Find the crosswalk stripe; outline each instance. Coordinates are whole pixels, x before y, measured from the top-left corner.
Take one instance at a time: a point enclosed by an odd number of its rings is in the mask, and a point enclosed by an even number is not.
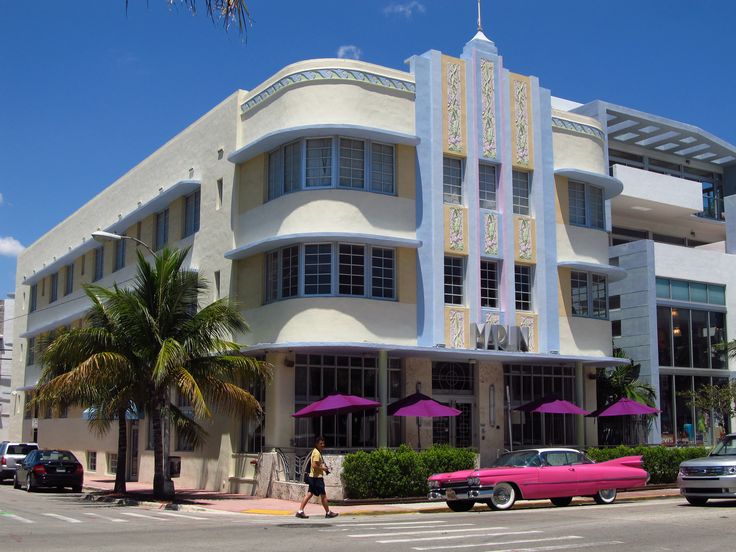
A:
[[[82,521],[77,519],[65,516],[59,514],[49,513],[43,513],[42,515],[55,518],[70,523],[82,523]]]
[[[420,535],[435,534],[452,533],[476,531],[494,531],[504,528],[496,527],[486,527],[484,528],[478,528],[470,529],[466,528],[462,529],[441,529],[430,531],[402,531],[391,534],[395,535]],[[365,534],[352,534],[347,536],[355,538],[376,537],[382,537],[386,536],[386,533],[369,533]],[[474,524],[466,524],[470,526]]]
[[[30,524],[35,522],[17,515],[6,513],[2,513],[2,515],[0,515],[0,518],[7,518],[15,520],[24,523]]]
[[[378,540],[380,541],[375,541],[382,544],[393,543],[419,542],[424,541],[434,541],[460,539],[491,537],[513,535],[524,535],[529,534],[542,533],[542,531],[536,530],[531,530],[529,531],[509,532],[497,533],[499,532],[474,534],[448,535],[440,535],[429,537],[421,537],[402,539]]]
[[[108,521],[115,522],[123,522],[127,524],[128,520],[118,518],[114,518],[100,515],[100,514],[85,512],[84,515],[100,518]]]
[[[381,522],[377,523],[373,522],[357,522],[334,524],[339,527],[379,526],[398,526],[420,524],[445,524],[448,522],[445,520],[422,520],[420,521],[389,522]]]
[[[182,514],[178,513],[160,511],[156,513],[159,515],[164,515],[173,517],[189,519],[194,520],[208,520],[209,518],[195,516],[193,515]]]
[[[128,516],[146,519],[149,519],[163,522],[166,521],[170,521],[169,519],[153,516],[130,512],[122,512],[122,515],[126,515]]]
[[[518,548],[516,547],[507,549],[488,551],[489,552],[547,552],[557,550],[565,550],[578,549],[611,545],[616,545],[625,544],[621,541],[603,541],[599,542],[564,545],[557,545],[526,548]]]
[[[378,530],[383,529],[387,530],[402,529],[434,529],[438,527],[438,525],[411,525],[399,527],[380,527],[371,525],[369,526],[361,526],[350,528],[345,527],[332,529],[320,529],[319,532],[345,532],[351,530]],[[441,527],[456,527],[471,526],[476,524],[469,523],[467,524],[454,524],[444,525]]]
[[[542,541],[546,542],[563,540],[580,539],[584,537],[571,535],[570,536],[554,537],[546,537],[534,539],[523,539],[498,542],[487,542],[456,545],[447,545],[445,544],[436,546],[412,547],[413,550],[421,551],[442,550],[461,549],[475,547],[497,546],[515,544],[533,543]],[[495,536],[518,534],[520,533],[505,533],[503,534],[498,534]]]

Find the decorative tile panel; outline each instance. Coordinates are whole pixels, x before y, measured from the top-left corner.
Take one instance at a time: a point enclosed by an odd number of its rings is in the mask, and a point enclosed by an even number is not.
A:
[[[404,92],[415,94],[416,87],[414,82],[388,77],[365,71],[340,68],[322,68],[318,69],[300,71],[285,76],[273,83],[264,90],[241,105],[241,112],[246,113],[275,94],[295,85],[300,85],[312,81],[347,81],[358,82],[383,88],[387,88]]]
[[[529,352],[537,352],[538,348],[538,338],[537,333],[538,329],[537,318],[537,314],[517,314],[517,318],[516,322],[519,327],[528,329],[529,339],[528,344]]]
[[[499,216],[497,213],[489,212],[482,212],[482,218],[483,226],[482,230],[483,234],[483,254],[487,256],[499,256]]]
[[[468,341],[467,337],[469,330],[469,313],[467,308],[459,307],[446,307],[445,312],[445,330],[446,346],[450,348],[466,348]]]
[[[481,123],[482,139],[481,148],[482,156],[488,158],[497,158],[497,152],[496,118],[495,105],[495,76],[494,63],[486,59],[481,59],[480,64],[481,86]]]
[[[558,117],[552,117],[552,126],[558,128],[585,135],[592,136],[602,141],[605,141],[605,135],[603,131],[593,126],[583,124],[578,122],[572,121]]]
[[[533,126],[531,115],[531,86],[529,78],[511,73],[510,78],[511,109],[513,165],[528,169],[533,167],[533,145],[531,133]]]
[[[442,56],[442,78],[444,109],[443,117],[444,141],[444,152],[459,155],[465,155],[466,149],[465,82],[465,63],[460,59]]]
[[[467,254],[468,247],[467,240],[467,211],[465,207],[445,205],[445,252],[455,254]]]
[[[485,316],[484,323],[492,325],[501,325],[501,313],[493,311],[486,311]]]
[[[515,216],[514,224],[515,228],[515,239],[516,253],[515,258],[516,260],[527,264],[536,262],[535,229],[535,222],[533,218],[522,216]]]

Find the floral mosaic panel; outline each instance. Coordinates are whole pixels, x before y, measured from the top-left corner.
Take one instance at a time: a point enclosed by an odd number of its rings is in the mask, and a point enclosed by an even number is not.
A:
[[[521,316],[521,319],[519,325],[522,328],[527,328],[529,337],[528,343],[528,347],[530,352],[536,351],[535,332],[536,321],[536,317],[528,316]]]
[[[484,235],[483,244],[483,254],[490,256],[499,256],[499,229],[498,216],[494,213],[483,213],[483,220]]]
[[[482,156],[489,158],[495,158],[497,155],[497,148],[495,102],[495,84],[494,63],[486,59],[481,59],[480,63],[481,83],[481,102]]]
[[[466,314],[464,310],[458,310],[452,309],[449,311],[450,339],[450,346],[453,348],[465,348],[465,320]]]
[[[461,107],[462,97],[461,68],[461,64],[452,62],[448,62],[446,66],[446,106],[448,151],[459,153],[463,152],[464,148],[462,132]]]
[[[465,251],[464,219],[464,210],[461,208],[455,208],[451,207],[449,210],[449,249],[453,251]]]
[[[518,254],[519,259],[528,261],[532,260],[533,252],[532,221],[526,218],[518,218],[519,230],[519,241],[518,245],[519,249]]]
[[[514,105],[514,121],[513,121],[515,140],[514,146],[515,154],[515,163],[519,165],[528,167],[530,164],[530,145],[529,122],[529,86],[528,82],[521,80],[513,80],[513,88],[512,93]]]
[[[485,319],[484,323],[491,325],[501,325],[501,316],[499,312],[486,312]]]

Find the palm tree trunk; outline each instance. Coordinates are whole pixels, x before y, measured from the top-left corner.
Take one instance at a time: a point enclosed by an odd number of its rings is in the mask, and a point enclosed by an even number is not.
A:
[[[173,482],[168,476],[168,470],[165,464],[168,459],[166,457],[164,440],[169,438],[164,429],[164,422],[160,405],[157,405],[152,414],[152,418],[154,437],[154,469],[153,492],[154,498],[162,500],[166,500],[174,498],[174,489]]]
[[[117,465],[114,491],[117,493],[126,493],[126,476],[127,446],[127,433],[126,412],[125,408],[118,411],[118,438],[117,461]]]

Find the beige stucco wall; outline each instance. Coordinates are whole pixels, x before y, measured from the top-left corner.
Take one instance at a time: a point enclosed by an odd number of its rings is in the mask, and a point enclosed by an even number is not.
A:
[[[571,131],[553,126],[553,139],[554,165],[555,169],[562,168],[573,168],[607,174],[605,165],[604,148],[603,142],[594,136]],[[593,118],[557,110],[553,110],[553,116],[601,129],[600,124]]]
[[[596,229],[567,225],[557,224],[557,261],[577,261],[608,265],[608,235],[605,231]]]

